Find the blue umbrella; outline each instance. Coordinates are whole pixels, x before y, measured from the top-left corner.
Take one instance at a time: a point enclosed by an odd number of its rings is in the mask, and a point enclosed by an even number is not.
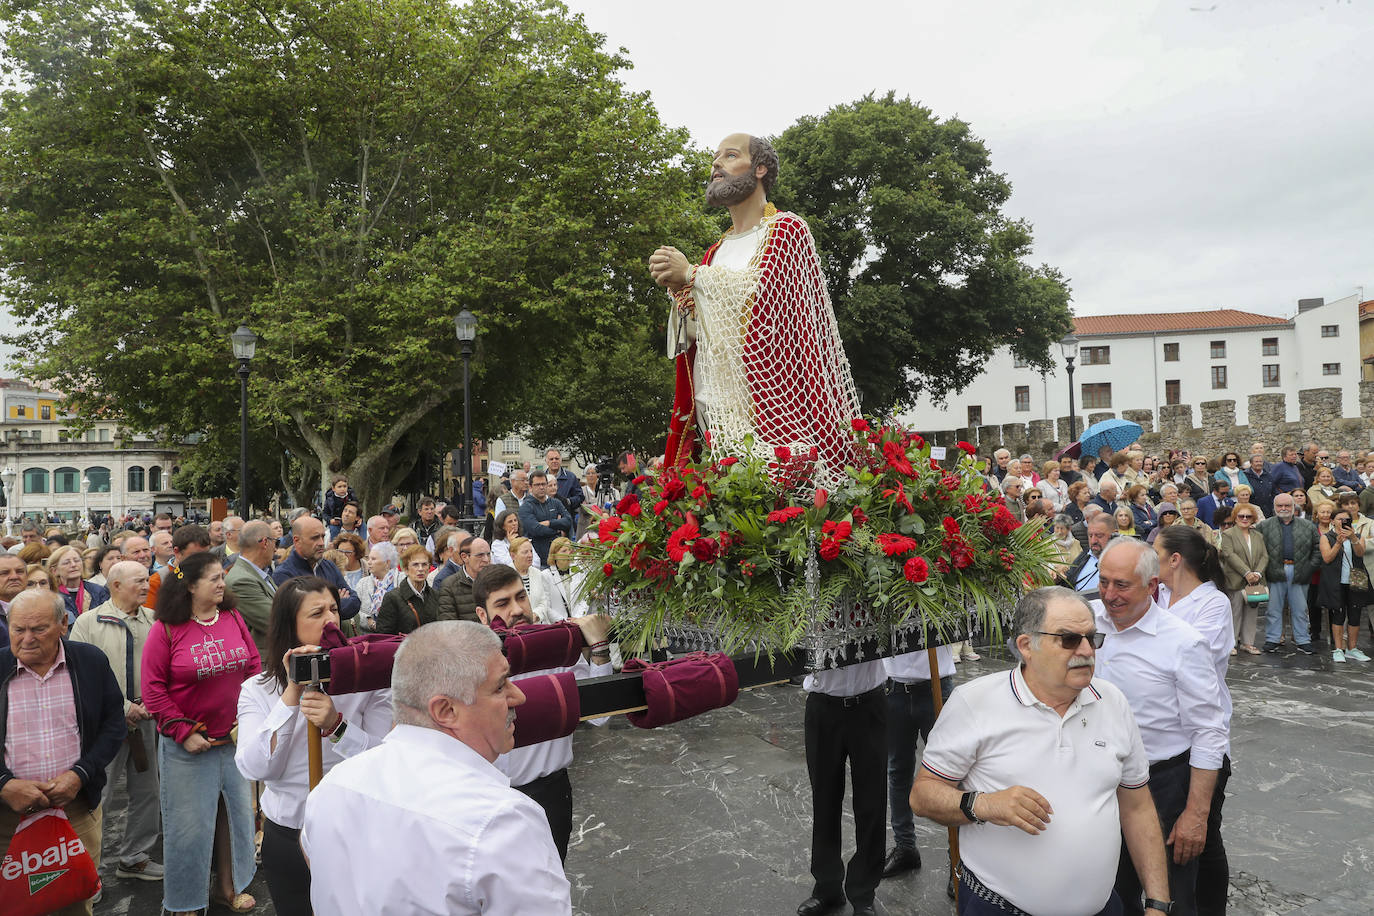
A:
[[[1109,446],[1113,452],[1123,449],[1140,438],[1142,434],[1142,427],[1134,422],[1121,419],[1107,419],[1094,424],[1086,429],[1080,439],[1082,457],[1097,457],[1103,446]]]

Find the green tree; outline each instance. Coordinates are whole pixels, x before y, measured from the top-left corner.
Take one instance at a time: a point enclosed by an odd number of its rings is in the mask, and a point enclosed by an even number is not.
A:
[[[549,354],[601,346],[613,327],[646,325],[665,305],[646,273],[646,256],[661,240],[709,237],[685,161],[686,135],[663,127],[646,95],[628,92],[616,77],[629,63],[558,3],[530,0],[206,0],[0,0],[0,30],[10,82],[0,114],[0,290],[19,319],[24,369],[61,387],[77,414],[121,416],[130,426],[174,436],[207,431],[204,448],[222,448],[239,410],[227,336],[240,323],[261,336],[251,382],[252,425],[322,477],[346,472],[368,510],[390,495],[429,446],[461,435],[461,367],[451,319],[465,307],[480,317],[473,386],[474,436],[515,428],[558,401],[548,382],[578,380],[546,371]]]
[[[773,196],[780,208],[794,210],[808,219],[823,259],[840,330],[865,410],[880,411],[912,405],[923,395],[940,402],[972,381],[996,347],[1009,344],[1016,355],[1045,370],[1051,367],[1050,346],[1070,331],[1069,288],[1056,269],[1022,263],[1032,247],[1031,227],[1000,212],[1012,190],[1006,176],[993,171],[989,151],[962,120],[936,120],[928,109],[890,94],[835,107],[822,117],[802,117],[775,141],[783,167]]]

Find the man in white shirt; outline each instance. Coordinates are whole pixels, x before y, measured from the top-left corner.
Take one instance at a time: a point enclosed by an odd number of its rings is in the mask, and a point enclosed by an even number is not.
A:
[[[419,628],[406,638],[395,659],[391,686],[396,724],[382,744],[336,765],[307,798],[301,844],[312,868],[311,902],[317,916],[363,913],[390,916],[482,914],[486,916],[571,916],[570,890],[540,806],[513,788],[493,763],[513,747],[515,710],[526,698],[510,677],[499,639],[487,626],[467,621],[438,621]]]
[[[498,758],[495,766],[509,777],[514,788],[530,797],[544,809],[560,859],[565,862],[572,825],[572,789],[567,769],[573,761],[572,734],[563,737],[514,749]],[[513,567],[497,564],[483,567],[473,581],[472,592],[477,617],[482,624],[490,625],[493,618],[500,618],[509,626],[538,623],[519,574]],[[580,626],[588,648],[574,666],[527,671],[512,677],[513,681],[569,671],[579,680],[613,674],[607,637],[610,620],[604,613],[573,618],[573,622]],[[604,725],[609,716],[591,720],[596,725]]]
[[[871,916],[874,912],[874,895],[884,867],[886,788],[886,701],[883,688],[887,676],[881,659],[809,674],[802,685],[807,693],[804,721],[805,749],[812,794],[813,823],[810,868],[814,881],[812,895],[798,907],[798,916],[820,916],[838,909],[848,899],[856,916]],[[846,757],[850,765],[856,849],[846,868],[841,856],[841,827]]]
[[[1195,628],[1161,608],[1151,597],[1158,580],[1159,559],[1152,547],[1134,539],[1116,539],[1107,546],[1099,561],[1101,599],[1093,602],[1098,629],[1108,637],[1098,657],[1098,676],[1118,686],[1130,702],[1150,764],[1150,789],[1170,848],[1170,886],[1177,902],[1176,914],[1195,915],[1198,857],[1204,847],[1212,801],[1228,740],[1217,673],[1207,641]],[[1127,914],[1141,914],[1139,883],[1124,856],[1116,884]]]
[[[887,715],[888,792],[894,847],[885,860],[882,878],[888,878],[909,870],[920,869],[922,862],[916,845],[913,815],[907,798],[914,778],[918,738],[927,741],[936,719],[928,652],[922,649],[882,660],[887,679],[886,689]],[[954,656],[949,646],[939,646],[936,651],[942,694],[947,699],[953,687]]]
[[[1149,778],[1145,750],[1126,699],[1118,688],[1094,678],[1096,650],[1102,639],[1087,602],[1067,588],[1053,587],[1030,591],[1018,604],[1013,622],[1020,667],[979,678],[956,689],[932,730],[920,771],[909,794],[915,813],[960,830],[961,914],[1023,913],[1083,916],[1121,912],[1115,891],[1121,835],[1137,859],[1153,916],[1171,911],[1162,830],[1146,785]],[[1071,874],[1071,881],[1050,880],[1048,876]]]

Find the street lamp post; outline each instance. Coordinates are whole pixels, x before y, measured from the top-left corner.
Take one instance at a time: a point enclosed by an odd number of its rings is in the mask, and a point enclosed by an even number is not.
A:
[[[237,374],[240,381],[240,398],[241,416],[240,439],[240,478],[238,510],[240,517],[247,518],[248,508],[248,382],[250,371],[249,364],[255,353],[257,338],[255,334],[245,326],[241,325],[231,336],[234,357],[238,360]]]
[[[7,465],[0,472],[0,481],[3,485],[3,489],[6,500],[5,521],[6,536],[12,535],[13,505],[15,480],[17,473],[13,465]]]
[[[82,510],[79,525],[81,530],[86,530],[91,527],[89,513],[89,492],[91,483],[87,475],[83,474],[80,482],[82,497]]]
[[[1074,373],[1074,363],[1078,353],[1079,340],[1071,333],[1060,341],[1061,350],[1066,362],[1068,382],[1070,433],[1070,442],[1077,441],[1077,433],[1075,395],[1073,379]]]
[[[470,360],[477,331],[477,319],[469,310],[463,309],[455,319],[455,327],[457,339],[460,343],[463,362],[464,418],[464,512],[472,514],[474,505],[473,480],[472,468],[473,463],[471,429]]]

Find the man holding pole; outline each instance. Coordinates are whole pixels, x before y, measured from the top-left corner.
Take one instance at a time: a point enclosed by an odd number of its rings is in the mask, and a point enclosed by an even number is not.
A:
[[[1029,592],[1017,606],[1014,623],[1020,667],[976,679],[955,691],[933,729],[909,799],[914,813],[960,830],[960,916],[1009,913],[1039,916],[1113,916],[1123,911],[1114,889],[1122,834],[1146,891],[1146,910],[1153,915],[1172,912],[1162,832],[1148,788],[1148,761],[1131,709],[1120,689],[1093,677],[1096,652],[1103,640],[1087,602],[1067,588],[1051,587]],[[1068,880],[1046,880],[1046,876],[1072,873]]]

